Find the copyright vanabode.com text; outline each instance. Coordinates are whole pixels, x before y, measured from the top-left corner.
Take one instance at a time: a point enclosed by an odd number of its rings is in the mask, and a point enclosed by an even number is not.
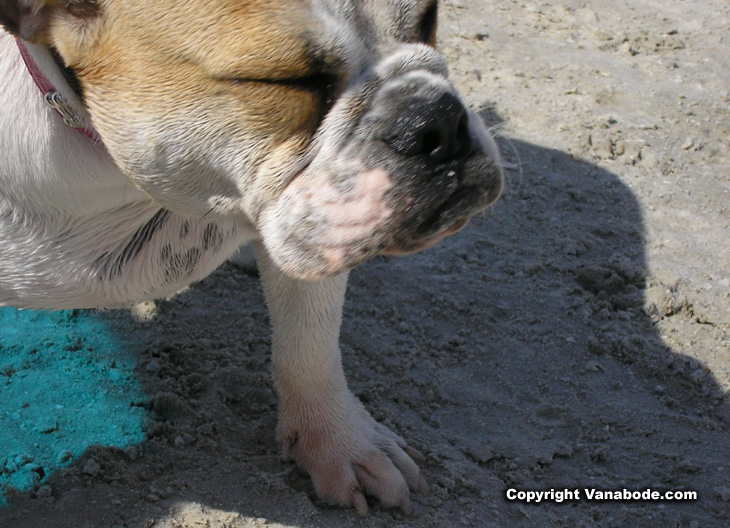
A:
[[[531,490],[518,490],[511,488],[506,491],[506,499],[512,501],[519,501],[529,503],[539,503],[545,501],[556,502],[589,500],[591,501],[684,501],[697,500],[697,491],[661,491],[649,489],[641,490],[630,490],[626,489],[616,490],[606,490],[587,488],[577,489],[555,489],[535,491]]]

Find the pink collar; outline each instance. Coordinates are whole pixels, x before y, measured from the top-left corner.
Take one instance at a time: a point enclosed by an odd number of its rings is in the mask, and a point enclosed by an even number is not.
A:
[[[98,133],[92,128],[84,126],[84,120],[74,112],[63,97],[43,73],[33,59],[27,48],[21,39],[16,38],[16,42],[27,69],[35,83],[42,93],[47,104],[59,113],[65,124],[75,129],[82,134],[96,143],[101,143]]]

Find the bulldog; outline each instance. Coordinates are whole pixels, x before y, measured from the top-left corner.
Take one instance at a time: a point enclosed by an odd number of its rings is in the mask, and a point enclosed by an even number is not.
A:
[[[285,454],[309,474],[320,499],[367,513],[369,495],[386,507],[411,512],[410,490],[424,492],[428,487],[416,463],[421,457],[400,436],[376,422],[348,389],[337,343],[348,270],[377,254],[405,254],[424,249],[462,228],[470,217],[496,200],[503,184],[497,148],[478,117],[469,111],[450,81],[443,57],[434,49],[437,14],[437,0],[172,0],[0,0],[0,79],[0,305],[50,309],[116,307],[171,294],[211,273],[246,241],[254,245],[273,329],[273,378],[279,401],[277,437]]]

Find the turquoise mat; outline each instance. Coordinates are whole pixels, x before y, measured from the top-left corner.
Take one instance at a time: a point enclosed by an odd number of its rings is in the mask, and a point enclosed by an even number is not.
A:
[[[144,434],[145,414],[139,403],[145,399],[140,385],[134,376],[134,361],[119,339],[91,312],[77,310],[56,312],[46,312],[0,308],[0,506],[4,504],[8,486],[23,491],[35,489],[51,474],[59,468],[70,463],[90,446],[96,444],[121,448],[142,442]]]

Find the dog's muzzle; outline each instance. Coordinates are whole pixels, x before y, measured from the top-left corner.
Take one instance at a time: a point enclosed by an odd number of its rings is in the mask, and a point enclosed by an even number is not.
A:
[[[502,187],[502,176],[496,146],[478,116],[471,114],[453,91],[436,91],[414,94],[400,94],[396,91],[388,95],[394,118],[392,124],[385,129],[381,139],[393,152],[390,163],[395,166],[394,174],[395,184],[388,200],[393,207],[401,210],[401,227],[386,252],[406,253],[429,247],[442,238],[459,230],[465,225],[469,217],[497,199]]]
[[[408,253],[428,247],[462,228],[471,216],[496,200],[501,192],[502,178],[496,145],[477,116],[466,108],[447,79],[440,60],[435,68],[393,67],[380,82],[363,83],[371,89],[364,98],[365,89],[344,94],[324,121],[319,139],[322,145],[312,163],[292,180],[274,206],[262,215],[262,238],[276,263],[286,272],[300,278],[315,278],[333,275],[351,268],[378,253]],[[353,100],[359,100],[359,114],[353,115]],[[439,56],[431,50],[429,60]]]

